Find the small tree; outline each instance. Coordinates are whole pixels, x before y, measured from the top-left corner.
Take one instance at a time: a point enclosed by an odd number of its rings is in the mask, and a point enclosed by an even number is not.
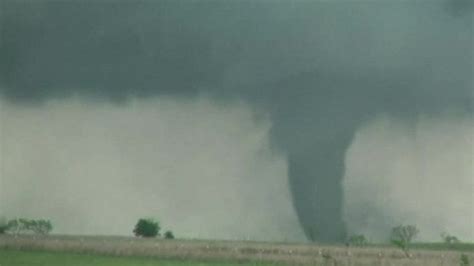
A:
[[[52,223],[48,220],[40,219],[36,220],[32,219],[21,218],[17,219],[13,219],[9,221],[6,225],[6,230],[7,230],[16,234],[27,233],[39,234],[43,235],[47,234],[51,232],[53,228]]]
[[[470,264],[469,257],[465,254],[461,254],[460,259],[460,266],[470,266]]]
[[[169,230],[165,232],[164,237],[166,239],[173,239],[175,238],[173,232]]]
[[[42,219],[38,220],[32,220],[30,224],[30,228],[29,228],[33,233],[38,234],[44,235],[48,234],[52,231],[53,227],[51,222],[49,220],[45,220]]]
[[[408,252],[410,243],[416,236],[419,232],[419,231],[416,226],[412,225],[401,225],[396,227],[392,228],[391,237],[391,243],[400,248],[401,248],[407,257],[409,256]]]
[[[0,218],[0,235],[5,234],[7,232],[8,228],[8,224],[6,220],[4,219],[6,218]]]
[[[21,229],[22,229],[20,221],[20,219],[12,219],[7,222],[7,230],[10,232],[14,232],[12,233],[17,234],[21,233]]]
[[[442,233],[441,236],[442,238],[444,243],[449,245],[453,244],[460,243],[460,241],[456,236],[450,235],[446,233]]]
[[[350,246],[364,246],[368,244],[368,241],[364,235],[360,234],[361,235],[353,235],[348,238],[347,243]]]
[[[133,231],[134,235],[138,237],[155,237],[160,234],[159,233],[160,228],[159,223],[159,222],[151,218],[141,218],[143,219],[139,219]]]

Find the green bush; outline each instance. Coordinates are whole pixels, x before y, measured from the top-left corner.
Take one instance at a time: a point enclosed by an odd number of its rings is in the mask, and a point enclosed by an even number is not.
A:
[[[169,230],[165,232],[164,237],[166,239],[173,239],[175,238],[173,232]]]
[[[400,248],[405,254],[408,258],[409,253],[408,255],[409,246],[413,240],[419,232],[419,231],[416,226],[412,225],[401,225],[396,227],[392,228],[391,237],[391,243]]]
[[[159,223],[159,222],[151,218],[140,218],[134,228],[133,233],[138,237],[155,237],[160,234],[159,233],[160,228]]]
[[[33,233],[38,234],[45,235],[52,231],[53,227],[52,228],[52,224],[49,220],[45,220],[42,219],[38,220],[31,220],[28,227]]]
[[[443,240],[444,243],[450,245],[460,243],[460,241],[456,236],[450,235],[446,233],[442,233],[441,236]]]
[[[52,231],[53,227],[51,222],[48,220],[40,219],[36,220],[32,219],[21,218],[9,220],[6,224],[6,228],[5,232],[11,232],[15,234],[21,234],[26,233],[39,234],[43,235],[48,234]]]
[[[469,258],[466,254],[461,254],[460,261],[460,266],[468,266],[470,265]]]
[[[347,243],[350,246],[364,246],[368,244],[368,241],[364,235],[360,234],[358,235],[353,235],[348,238]]]
[[[5,234],[6,233],[8,229],[8,225],[7,221],[4,218],[0,218],[0,235],[3,234]]]

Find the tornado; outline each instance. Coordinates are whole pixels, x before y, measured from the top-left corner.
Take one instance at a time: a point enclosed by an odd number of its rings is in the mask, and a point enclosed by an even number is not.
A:
[[[61,100],[77,97],[96,103],[110,103],[126,106],[130,99],[172,97],[191,100],[203,95],[222,105],[237,100],[245,101],[255,112],[269,115],[272,125],[270,133],[273,148],[286,156],[288,164],[288,183],[298,220],[307,238],[313,241],[342,242],[347,236],[346,225],[342,215],[343,201],[342,179],[345,171],[344,158],[356,132],[362,125],[379,114],[389,114],[407,121],[415,120],[419,114],[435,115],[445,110],[455,109],[464,116],[472,114],[473,86],[472,72],[473,66],[472,5],[461,1],[383,1],[377,2],[335,1],[142,1],[126,2],[52,1],[44,0],[32,2],[5,0],[0,5],[0,93],[7,101],[19,106],[36,106],[52,100]]]

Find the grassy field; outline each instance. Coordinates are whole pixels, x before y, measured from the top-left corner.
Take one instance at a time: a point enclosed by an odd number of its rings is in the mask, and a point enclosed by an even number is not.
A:
[[[196,266],[216,266],[220,265],[225,266],[268,266],[279,265],[274,263],[254,262],[233,263],[225,262],[205,262],[181,260],[163,260],[155,258],[131,257],[108,256],[100,255],[93,255],[69,253],[62,253],[47,251],[26,251],[4,250],[0,250],[0,266],[183,266],[187,265]]]
[[[474,246],[467,244],[448,250],[439,245],[422,244],[411,250],[408,258],[400,250],[386,246],[370,246],[362,248],[339,246],[330,246],[311,244],[294,244],[234,241],[169,240],[151,239],[140,239],[128,237],[60,236],[19,236],[5,235],[0,237],[0,266],[39,265],[51,266],[58,265],[116,265],[120,266],[161,265],[295,265],[367,266],[374,265],[390,266],[394,265],[413,266],[438,266],[460,265],[461,254],[466,254],[472,265],[474,265]]]
[[[419,249],[432,250],[436,250],[440,251],[447,250],[461,251],[470,252],[474,252],[474,243],[464,243],[460,242],[462,243],[454,243],[450,244],[442,243],[415,243],[413,244],[413,248]]]

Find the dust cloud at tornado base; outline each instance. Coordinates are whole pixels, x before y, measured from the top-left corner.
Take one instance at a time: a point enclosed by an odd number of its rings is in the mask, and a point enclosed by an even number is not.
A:
[[[346,154],[346,171],[343,182],[344,198],[344,217],[350,233],[364,234],[369,238],[379,242],[388,240],[391,227],[402,224],[414,224],[420,229],[419,240],[430,241],[440,241],[442,233],[452,234],[464,241],[474,241],[474,138],[474,124],[471,115],[460,115],[455,112],[446,112],[435,117],[423,115],[411,123],[384,114],[365,124],[357,133]]]

